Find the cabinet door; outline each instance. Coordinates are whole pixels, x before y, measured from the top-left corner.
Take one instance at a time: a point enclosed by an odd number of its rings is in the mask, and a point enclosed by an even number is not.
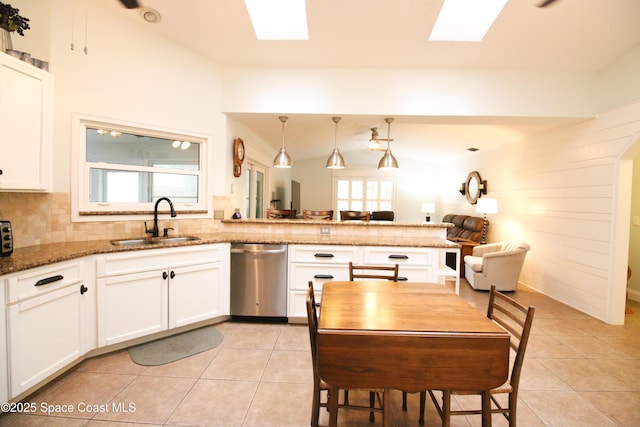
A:
[[[50,143],[51,139],[51,105],[51,77],[48,73],[0,52],[0,141],[2,141],[2,155],[0,159],[0,190],[50,191],[51,169]]]
[[[4,312],[0,316],[0,404],[7,402],[9,398],[8,381],[8,363],[7,340],[6,331],[7,333],[6,324],[6,316],[4,315],[5,301],[5,292],[0,291],[0,306]],[[4,285],[5,281],[0,278],[0,286]]]
[[[162,276],[166,274],[166,270],[155,270],[146,272],[97,279],[98,295],[98,346],[104,346],[157,332],[167,329],[168,319],[167,311],[168,307],[168,280]]]
[[[224,268],[221,267],[221,263],[208,263],[208,264],[168,269],[170,279],[169,292],[169,328],[177,327],[212,318],[222,314],[220,296],[221,286],[224,282]]]
[[[9,337],[9,356],[11,377],[10,394],[14,397],[82,356],[81,324],[81,284],[78,283],[55,291],[10,305],[8,309]]]

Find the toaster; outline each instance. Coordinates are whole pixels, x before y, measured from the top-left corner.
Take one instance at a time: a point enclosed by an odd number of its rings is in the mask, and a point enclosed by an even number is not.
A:
[[[11,224],[9,221],[0,220],[0,256],[4,257],[12,254],[14,245],[13,240],[12,229]]]

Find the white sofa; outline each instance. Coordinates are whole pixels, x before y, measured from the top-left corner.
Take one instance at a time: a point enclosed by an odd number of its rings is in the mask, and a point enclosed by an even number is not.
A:
[[[517,286],[520,274],[525,258],[526,254],[530,249],[529,245],[520,241],[507,241],[503,242],[481,245],[474,247],[472,254],[464,257],[465,271],[465,277],[471,286],[477,290],[490,290],[492,284],[496,284],[496,289],[500,291],[514,291]]]

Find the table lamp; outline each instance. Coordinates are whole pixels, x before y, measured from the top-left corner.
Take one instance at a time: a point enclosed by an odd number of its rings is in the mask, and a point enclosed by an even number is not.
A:
[[[498,210],[497,205],[497,199],[489,198],[484,198],[482,197],[478,199],[476,206],[476,212],[483,214],[483,228],[481,244],[485,244],[486,242],[487,218],[487,214],[497,213]]]
[[[430,202],[423,202],[422,205],[421,211],[426,214],[426,222],[430,222],[430,213],[435,211],[435,207],[434,203]]]

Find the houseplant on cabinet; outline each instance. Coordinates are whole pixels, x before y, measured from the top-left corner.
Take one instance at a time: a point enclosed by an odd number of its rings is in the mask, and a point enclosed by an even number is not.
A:
[[[24,36],[24,31],[30,29],[29,23],[29,19],[19,15],[19,9],[13,8],[11,5],[0,2],[0,49],[5,53],[8,49],[12,49],[12,45],[10,33],[16,31],[19,35]]]

